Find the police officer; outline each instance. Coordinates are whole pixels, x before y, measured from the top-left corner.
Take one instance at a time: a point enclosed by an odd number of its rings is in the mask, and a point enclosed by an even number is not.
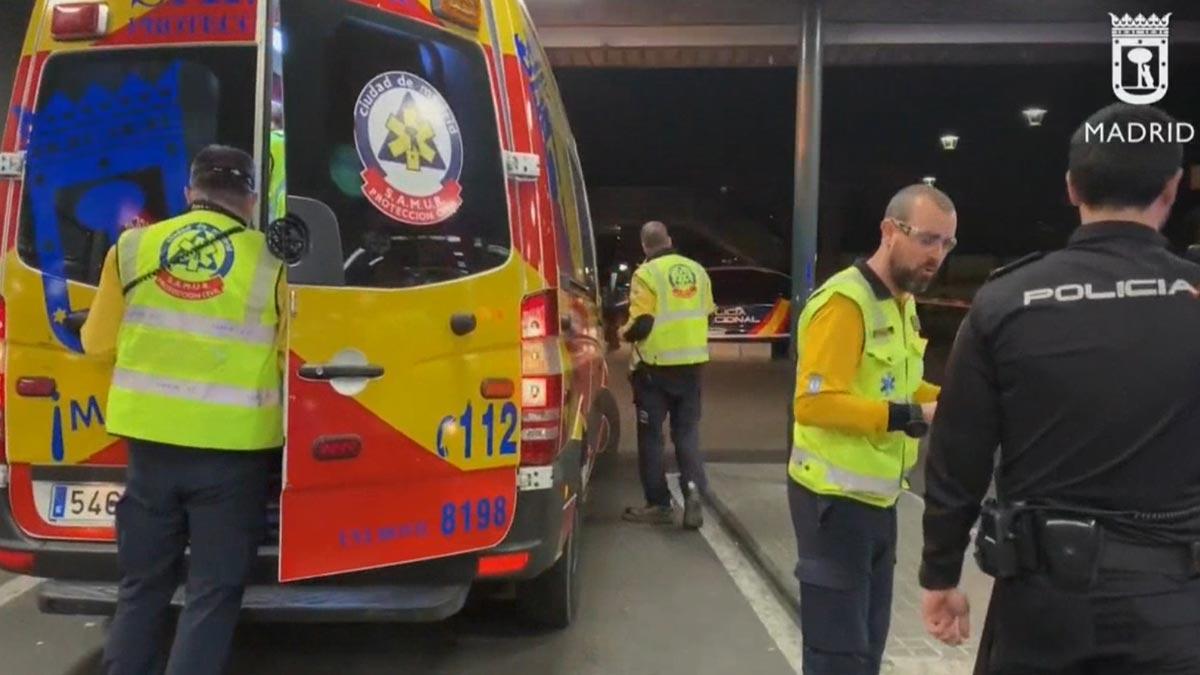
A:
[[[969,637],[969,607],[958,585],[965,549],[995,469],[996,499],[985,504],[977,538],[977,560],[996,579],[975,672],[988,674],[1061,673],[1147,674],[1200,673],[1200,456],[1200,306],[1193,295],[1200,267],[1170,253],[1161,230],[1175,201],[1181,176],[1182,147],[1162,132],[1175,121],[1155,107],[1115,104],[1093,114],[1070,141],[1067,192],[1082,221],[1063,250],[1003,267],[979,290],[953,347],[928,459],[923,561],[920,573],[924,621],[930,634],[954,645]]]
[[[127,488],[116,510],[118,557],[123,576],[103,661],[109,675],[156,673],[159,632],[182,576],[185,548],[189,548],[185,601],[166,671],[173,675],[223,672],[228,661],[246,579],[264,535],[269,472],[282,442],[281,371],[283,267],[267,250],[265,236],[249,227],[257,206],[253,161],[246,153],[230,147],[210,146],[199,152],[192,163],[187,214],[123,233],[105,261],[98,292],[81,335],[88,354],[115,354],[115,366],[107,403],[107,431],[128,441]]]
[[[889,202],[881,226],[881,244],[875,253],[831,277],[809,298],[799,319],[797,377],[792,455],[788,467],[788,496],[798,548],[804,671],[807,675],[865,675],[878,673],[889,628],[897,538],[896,501],[917,458],[917,445],[935,411],[939,388],[922,380],[925,341],[920,335],[914,294],[927,288],[956,242],[957,216],[953,203],[942,191],[919,183],[900,190]]]
[[[635,271],[630,293],[630,318],[622,334],[633,346],[632,382],[638,418],[639,467],[646,505],[627,508],[622,517],[633,522],[668,524],[674,521],[673,507],[665,476],[662,426],[668,415],[680,473],[680,488],[685,500],[683,525],[694,530],[703,524],[700,494],[707,490],[707,481],[699,444],[699,424],[701,416],[701,368],[709,360],[708,339],[708,318],[715,310],[710,277],[701,265],[677,253],[665,225],[656,221],[645,224],[641,232],[641,243],[648,260]]]

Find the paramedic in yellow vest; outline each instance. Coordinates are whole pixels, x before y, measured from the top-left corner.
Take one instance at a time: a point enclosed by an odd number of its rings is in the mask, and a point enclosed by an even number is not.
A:
[[[641,231],[641,244],[647,259],[634,273],[630,295],[630,321],[622,330],[624,338],[633,344],[633,368],[631,376],[638,419],[639,468],[646,504],[626,509],[623,518],[635,522],[661,524],[674,523],[674,509],[665,476],[663,426],[668,416],[680,474],[680,487],[684,500],[683,526],[694,530],[702,525],[700,494],[707,490],[707,480],[699,443],[699,424],[701,416],[701,369],[708,360],[708,319],[715,309],[710,278],[701,265],[677,253],[663,222],[648,222]]]
[[[830,278],[809,298],[799,318],[797,378],[792,452],[788,467],[789,503],[798,546],[804,672],[808,675],[877,675],[889,628],[897,537],[896,503],[918,454],[918,438],[924,435],[934,415],[939,389],[923,380],[925,341],[921,336],[914,295],[927,289],[956,240],[957,217],[953,202],[939,190],[920,184],[901,189],[888,204],[882,224],[879,250]]]
[[[107,431],[127,440],[129,452],[126,487],[116,512],[118,558],[123,578],[103,660],[107,675],[140,675],[157,671],[160,632],[176,589],[184,582],[186,593],[166,671],[170,675],[217,674],[226,669],[247,578],[260,543],[264,543],[269,473],[278,462],[283,430],[281,391],[284,280],[282,264],[268,252],[264,235],[250,226],[258,203],[253,160],[243,150],[212,145],[199,152],[191,166],[187,213],[153,225],[124,232],[106,258],[97,295],[82,331],[87,354],[112,354],[116,363],[107,402]],[[186,579],[180,575],[185,549],[190,548]]]

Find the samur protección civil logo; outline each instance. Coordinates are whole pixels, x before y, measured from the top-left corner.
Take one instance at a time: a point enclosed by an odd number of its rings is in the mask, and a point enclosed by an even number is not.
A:
[[[668,282],[674,295],[679,298],[684,299],[692,298],[698,292],[697,283],[697,278],[694,272],[687,265],[673,265],[668,272]]]
[[[166,239],[160,250],[160,270],[155,279],[158,286],[166,293],[180,299],[192,301],[210,299],[224,293],[224,279],[233,266],[235,255],[234,249],[227,237],[223,237],[220,229],[208,223],[198,222],[179,229]]]
[[[457,120],[444,97],[426,80],[407,72],[394,71],[380,74],[366,84],[355,105],[355,138],[357,151],[363,166],[363,193],[377,209],[392,219],[411,225],[424,226],[437,224],[453,216],[462,205],[463,140]]]

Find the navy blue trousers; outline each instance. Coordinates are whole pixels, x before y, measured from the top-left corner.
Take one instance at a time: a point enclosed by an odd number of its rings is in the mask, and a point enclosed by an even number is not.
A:
[[[803,642],[803,671],[805,675],[875,675],[879,673],[890,624],[897,537],[896,512],[894,508],[878,508],[845,498],[818,495],[789,479],[788,498],[798,546],[797,577],[800,583],[801,627]]]
[[[671,498],[665,475],[663,427],[669,416],[671,435],[680,474],[680,488],[685,497],[689,494],[688,482],[694,483],[701,495],[707,491],[707,479],[700,447],[701,393],[702,366],[653,367],[642,365],[632,373],[632,383],[638,418],[638,445],[639,471],[647,505],[670,506]]]
[[[181,583],[186,582],[185,607],[181,613],[166,668],[168,675],[218,675],[228,666],[246,580],[265,532],[268,477],[277,453],[244,453],[205,451],[130,440],[126,490],[117,507],[116,520],[119,563],[122,573],[116,612],[102,659],[107,675],[146,675],[162,671],[161,656],[171,599]],[[185,551],[190,547],[185,577]]]

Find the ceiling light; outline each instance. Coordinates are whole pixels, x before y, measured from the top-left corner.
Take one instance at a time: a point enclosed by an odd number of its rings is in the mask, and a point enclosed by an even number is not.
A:
[[[940,137],[940,141],[943,149],[947,151],[952,151],[956,149],[960,138],[954,134],[945,134]]]
[[[1030,127],[1037,127],[1042,125],[1043,118],[1048,111],[1044,109],[1036,107],[1031,107],[1023,110],[1022,113]]]

